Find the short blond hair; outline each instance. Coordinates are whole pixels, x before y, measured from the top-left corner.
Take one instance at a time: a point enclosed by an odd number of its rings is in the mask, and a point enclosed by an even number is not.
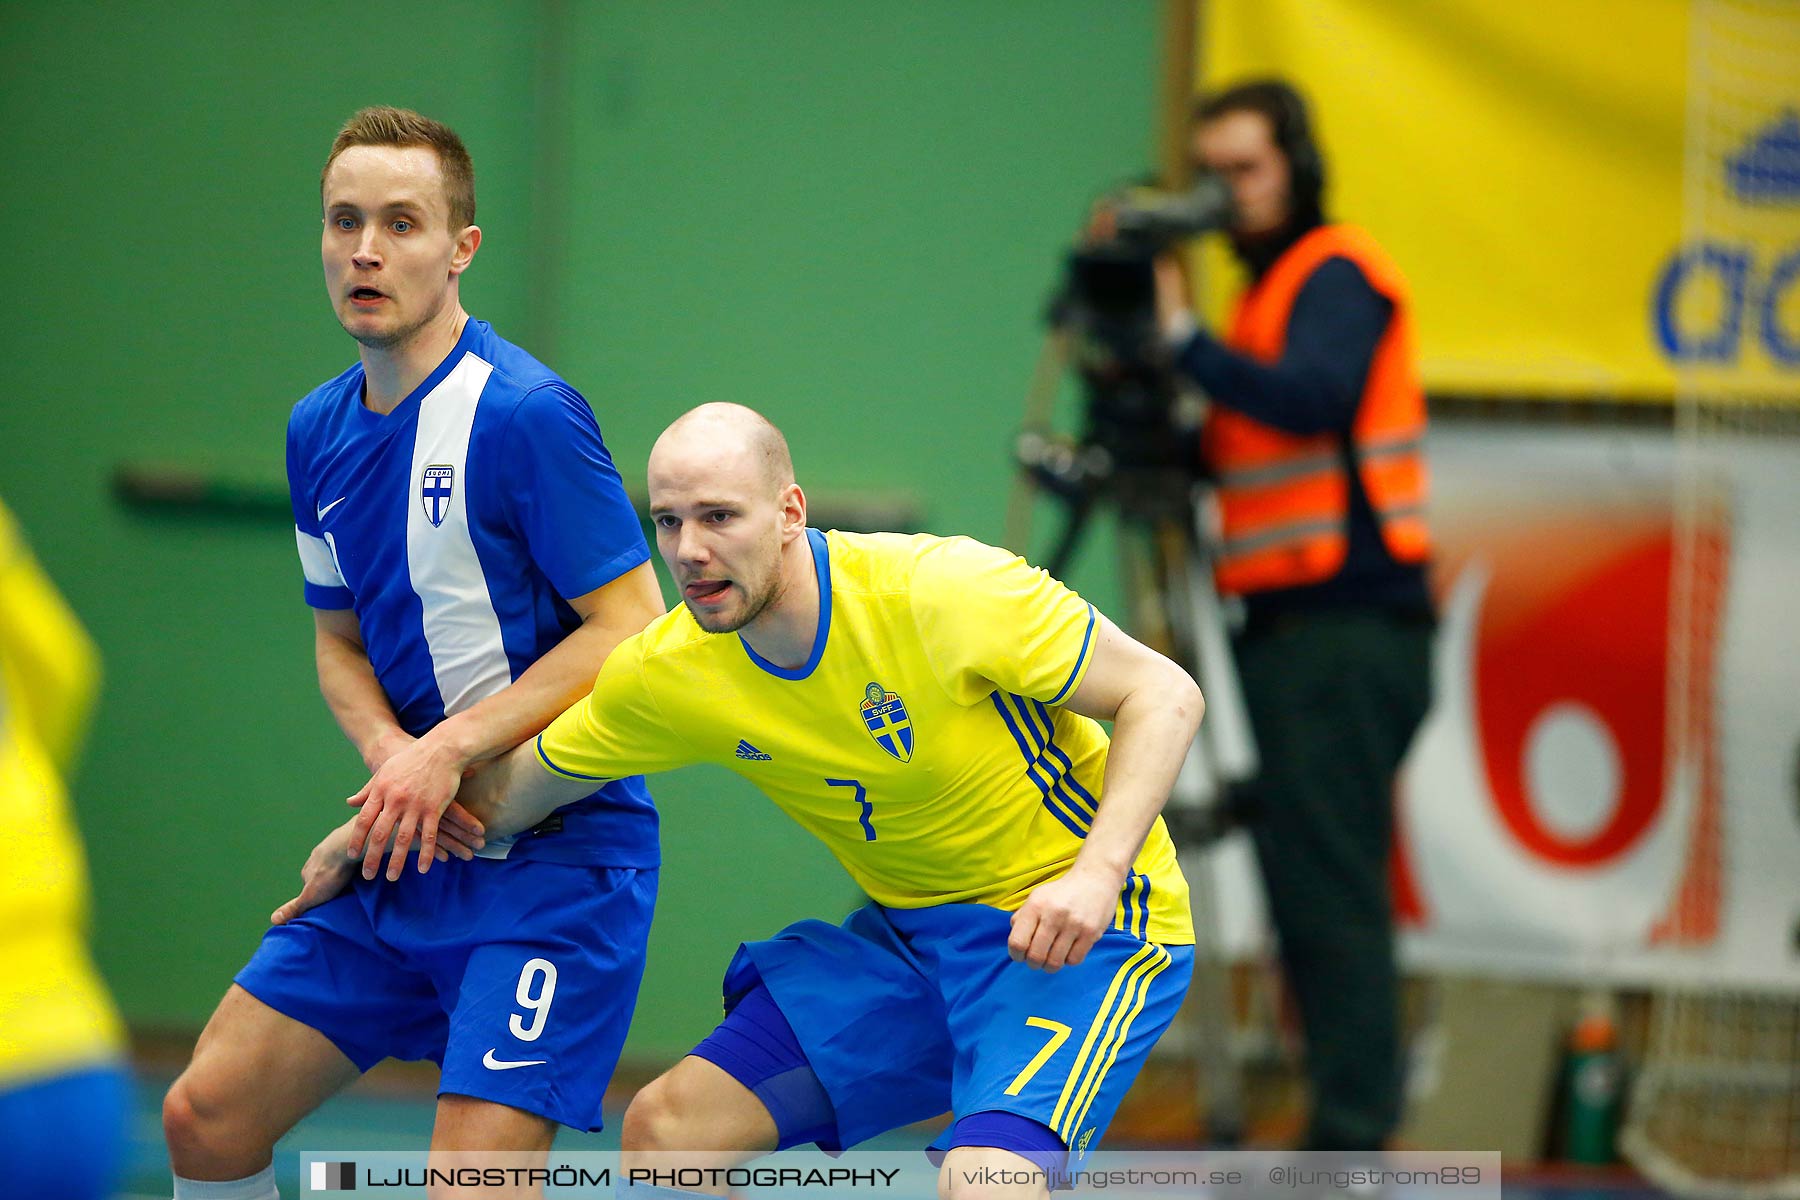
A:
[[[473,162],[461,138],[449,126],[410,110],[388,106],[370,106],[355,112],[337,133],[321,173],[320,182],[322,199],[329,170],[339,155],[353,146],[425,147],[435,151],[441,166],[452,227],[457,230],[475,223],[475,188]]]

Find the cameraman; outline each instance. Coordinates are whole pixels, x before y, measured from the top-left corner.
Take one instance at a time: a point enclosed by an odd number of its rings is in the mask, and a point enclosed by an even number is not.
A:
[[[1180,265],[1168,254],[1156,266],[1158,319],[1178,370],[1200,385],[1212,401],[1202,432],[1202,455],[1216,484],[1222,530],[1216,577],[1222,592],[1242,597],[1248,618],[1235,652],[1263,766],[1245,801],[1285,970],[1302,1018],[1313,1104],[1306,1149],[1378,1149],[1398,1124],[1401,1102],[1397,989],[1388,880],[1394,774],[1428,706],[1433,613],[1425,573],[1430,544],[1425,518],[1424,408],[1407,286],[1388,256],[1361,229],[1327,222],[1322,211],[1324,169],[1300,94],[1283,81],[1247,82],[1200,101],[1190,141],[1199,165],[1223,179],[1232,192],[1231,244],[1251,277],[1222,340],[1195,325]]]

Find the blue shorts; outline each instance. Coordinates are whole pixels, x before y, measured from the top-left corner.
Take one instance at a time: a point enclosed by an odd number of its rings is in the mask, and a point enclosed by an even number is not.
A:
[[[1051,974],[1011,960],[1007,948],[1012,913],[984,905],[962,904],[907,910],[868,904],[837,926],[810,920],[790,926],[772,939],[742,946],[724,978],[727,1008],[763,984],[780,1010],[830,1102],[835,1135],[817,1140],[826,1149],[843,1149],[891,1129],[951,1111],[960,1119],[979,1113],[1013,1113],[1051,1129],[1077,1164],[1094,1149],[1156,1040],[1174,1017],[1192,975],[1193,947],[1158,945],[1110,928],[1080,964]],[[957,1144],[947,1134],[933,1148]]]
[[[260,1001],[325,1035],[362,1071],[385,1058],[428,1059],[442,1066],[439,1094],[465,1095],[528,1110],[579,1130],[599,1130],[603,1094],[619,1057],[641,980],[658,871],[479,858],[438,864],[423,877],[409,868],[397,882],[356,880],[351,890],[288,924],[271,928],[236,982]]]
[[[104,1200],[113,1195],[128,1147],[127,1132],[131,1106],[131,1084],[125,1067],[111,1063],[80,1068],[0,1089],[0,1163],[4,1163],[5,1194],[24,1197],[59,1197],[68,1200]]]

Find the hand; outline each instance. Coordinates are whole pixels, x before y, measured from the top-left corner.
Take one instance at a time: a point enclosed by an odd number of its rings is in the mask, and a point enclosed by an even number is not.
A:
[[[1112,241],[1117,237],[1117,210],[1114,201],[1109,198],[1102,198],[1094,202],[1090,209],[1088,220],[1082,234],[1082,245],[1091,246]]]
[[[1022,961],[1051,973],[1066,965],[1079,965],[1115,918],[1122,881],[1105,872],[1084,870],[1078,862],[1063,876],[1038,885],[1012,918],[1008,949],[1013,962]]]
[[[345,856],[363,859],[363,877],[376,878],[384,852],[389,856],[387,879],[397,880],[416,833],[419,838],[419,869],[422,874],[440,857],[437,852],[442,818],[451,807],[468,764],[428,735],[396,751],[347,803],[362,810],[351,824],[351,840]],[[457,806],[451,836],[470,855],[458,851],[458,857],[470,857],[482,844],[483,827],[468,811]]]
[[[391,758],[400,751],[414,744],[418,740],[395,725],[382,734],[363,754],[364,765],[372,776]]]
[[[359,856],[353,849],[355,819],[329,832],[314,849],[301,869],[302,892],[272,912],[271,924],[282,924],[333,898],[344,890],[354,875],[354,864]],[[483,842],[479,834],[469,829],[457,816],[461,806],[452,805],[441,829],[441,841],[435,851],[435,861],[445,861],[453,855],[467,862]]]
[[[302,888],[299,894],[276,909],[270,916],[271,924],[280,925],[333,898],[347,887],[352,877],[352,859],[346,854],[351,822],[335,828],[312,850],[301,870]]]
[[[1155,257],[1153,268],[1154,273],[1158,327],[1166,336],[1193,322],[1188,284],[1182,262],[1174,252],[1166,252]]]

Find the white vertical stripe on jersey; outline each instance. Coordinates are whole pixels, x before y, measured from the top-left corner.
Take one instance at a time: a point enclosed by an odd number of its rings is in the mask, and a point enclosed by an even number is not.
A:
[[[412,585],[423,606],[423,630],[446,715],[452,715],[503,689],[512,681],[499,622],[471,536],[467,510],[469,481],[465,462],[476,408],[493,367],[473,354],[467,354],[421,403],[407,501],[407,555]],[[446,464],[454,469],[450,500],[440,525],[431,524],[421,492],[426,467]]]
[[[295,531],[299,555],[305,580],[317,586],[342,588],[346,586],[335,561],[330,547],[322,537],[306,534],[296,526]]]

